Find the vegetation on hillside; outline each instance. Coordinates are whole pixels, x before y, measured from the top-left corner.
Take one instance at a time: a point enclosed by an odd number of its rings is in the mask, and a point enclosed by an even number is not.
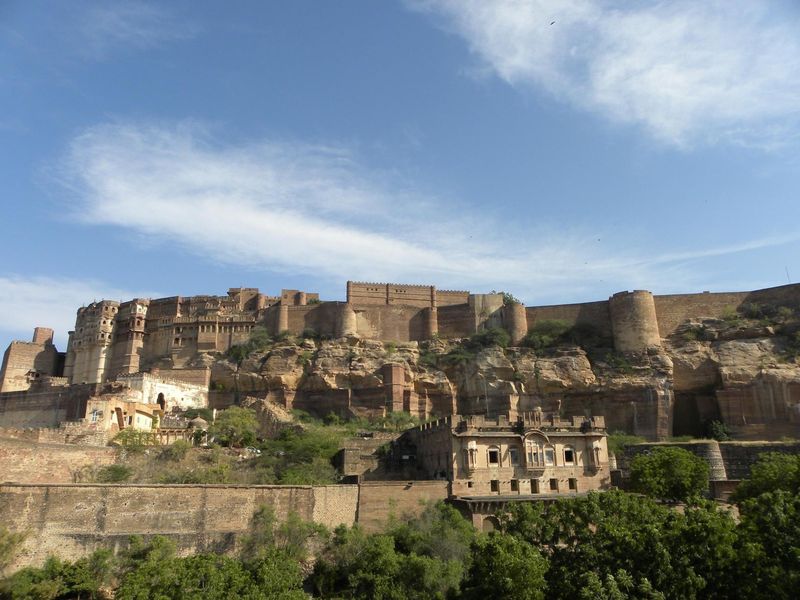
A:
[[[120,461],[116,464],[87,470],[81,474],[81,480],[100,483],[228,484],[280,484],[305,485],[338,483],[340,475],[331,463],[345,440],[365,431],[380,431],[399,432],[420,423],[419,419],[405,412],[393,412],[381,418],[372,419],[358,418],[347,420],[330,413],[325,419],[316,419],[302,411],[295,411],[296,426],[288,426],[272,438],[259,437],[259,423],[255,412],[252,408],[231,407],[217,413],[216,421],[210,423],[208,433],[209,444],[193,447],[189,442],[179,441],[169,446],[157,446],[151,433],[126,428],[114,440],[121,450]]]
[[[545,503],[512,503],[496,520],[496,530],[486,534],[478,531],[453,508],[441,503],[428,505],[419,517],[393,519],[381,533],[367,533],[358,526],[337,528],[332,534],[293,515],[280,523],[268,507],[258,509],[236,556],[201,555],[179,558],[171,541],[157,536],[146,543],[137,538],[116,558],[104,549],[74,562],[49,559],[43,567],[23,569],[0,582],[0,598],[107,598],[114,590],[116,598],[299,599],[311,591],[316,598],[393,599],[474,599],[492,597],[515,599],[638,599],[794,599],[800,579],[800,456],[763,455],[738,495],[740,520],[714,503],[697,498],[679,511],[650,497],[613,491]],[[672,470],[659,462],[662,479]]]

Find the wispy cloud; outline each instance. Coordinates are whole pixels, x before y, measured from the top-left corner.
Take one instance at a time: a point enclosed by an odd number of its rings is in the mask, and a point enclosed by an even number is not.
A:
[[[84,53],[96,58],[103,58],[114,49],[121,48],[145,49],[154,47],[166,42],[191,38],[197,33],[197,26],[179,18],[163,6],[142,2],[131,1],[129,2],[93,4],[86,7],[80,14],[81,21],[79,31],[85,45],[82,49]]]
[[[67,332],[74,327],[77,309],[93,301],[102,299],[125,300],[137,297],[157,297],[161,294],[119,288],[100,281],[50,277],[29,277],[12,274],[0,275],[0,335],[9,339],[30,340],[34,327],[38,326],[49,327],[55,330],[57,347],[62,350],[66,348]]]
[[[474,290],[509,289],[531,301],[561,293],[563,298],[589,294],[603,288],[615,290],[667,281],[679,290],[709,285],[699,272],[686,268],[685,263],[693,258],[723,255],[787,242],[797,238],[776,237],[730,247],[659,256],[632,248],[597,243],[598,232],[518,223],[426,194],[402,183],[398,177],[364,167],[350,148],[333,145],[315,145],[271,140],[235,147],[217,142],[208,130],[196,124],[166,125],[119,123],[92,127],[74,140],[64,164],[63,180],[74,192],[73,217],[86,223],[118,226],[184,248],[205,259],[276,272],[301,273],[331,281],[350,279],[435,283],[441,286],[469,286]]]
[[[411,8],[436,16],[444,27],[464,38],[482,65],[510,84],[522,88],[532,87],[618,122],[639,124],[660,140],[683,147],[699,143],[732,142],[771,148],[798,140],[800,119],[800,13],[791,3],[741,0],[612,2],[596,0],[408,0]]]

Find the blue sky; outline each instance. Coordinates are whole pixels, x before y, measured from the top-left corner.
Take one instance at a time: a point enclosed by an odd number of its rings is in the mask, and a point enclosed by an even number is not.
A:
[[[510,290],[529,305],[596,300],[628,288],[665,293],[751,289],[800,281],[800,5],[791,1],[625,2],[579,0],[494,2],[486,0],[294,2],[104,2],[8,0],[0,4],[0,166],[4,217],[0,222],[0,343],[29,337],[34,324],[54,327],[62,350],[77,307],[94,299],[218,293],[242,284],[275,294],[283,287],[319,291],[325,299],[344,299],[346,279],[434,284],[443,289]]]

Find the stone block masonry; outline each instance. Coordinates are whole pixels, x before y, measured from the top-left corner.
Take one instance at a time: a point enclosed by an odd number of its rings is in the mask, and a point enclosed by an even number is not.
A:
[[[116,451],[109,447],[97,447],[50,443],[41,443],[42,435],[46,432],[59,432],[58,430],[22,430],[13,433],[20,436],[35,435],[35,440],[0,437],[0,481],[5,482],[34,483],[73,483],[84,470],[113,464],[116,460]]]
[[[370,532],[382,529],[390,518],[419,514],[428,502],[444,500],[448,497],[448,481],[415,481],[411,482],[374,482],[356,485],[302,486],[162,485],[64,484],[0,484],[0,522],[13,531],[28,531],[28,537],[12,569],[41,564],[50,555],[73,560],[103,546],[117,551],[126,546],[131,535],[152,536],[163,535],[175,541],[182,556],[207,551],[223,553],[234,551],[240,537],[248,532],[253,514],[262,505],[272,506],[279,521],[294,512],[304,519],[333,528],[341,524],[351,526],[357,522]]]
[[[116,551],[126,546],[131,535],[152,536],[158,534],[174,539],[182,556],[207,551],[224,553],[234,550],[240,536],[248,532],[253,514],[262,505],[272,506],[279,521],[294,512],[304,519],[333,528],[341,524],[354,525],[357,513],[358,487],[346,485],[326,486],[116,485],[1,484],[0,489],[0,521],[11,530],[29,532],[23,548],[11,570],[30,565],[40,565],[50,555],[73,560],[101,547],[108,547]]]

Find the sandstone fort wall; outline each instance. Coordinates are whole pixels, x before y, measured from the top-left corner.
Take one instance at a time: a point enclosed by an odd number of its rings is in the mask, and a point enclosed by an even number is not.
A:
[[[373,482],[359,484],[358,523],[368,532],[380,531],[391,518],[400,518],[406,515],[419,515],[424,510],[426,502],[434,502],[447,499],[449,492],[449,481],[406,481],[402,482]]]
[[[441,307],[437,309],[438,323],[438,333],[441,338],[455,338],[466,337],[474,333],[475,321],[475,316],[471,307],[467,304],[457,305]]]
[[[565,320],[569,325],[584,324],[589,324],[595,327],[605,336],[611,336],[612,330],[608,305],[608,301],[586,303],[542,306],[536,307],[526,307],[528,327],[533,328],[537,322],[547,320]]]
[[[272,506],[278,520],[283,520],[292,512],[331,528],[340,524],[353,525],[357,514],[358,486],[301,486],[147,485],[51,484],[43,485],[1,484],[0,489],[0,514],[8,529],[30,532],[13,568],[41,563],[50,555],[73,560],[100,547],[119,548],[125,546],[130,535],[164,535],[175,540],[181,555],[207,551],[222,552],[233,550],[239,536],[248,532],[253,513],[262,505]]]
[[[333,528],[340,524],[351,525],[359,521],[369,532],[381,529],[392,516],[416,515],[423,511],[425,501],[445,500],[449,484],[438,482],[369,483],[360,485],[306,486],[147,485],[55,484],[0,484],[0,515],[11,530],[29,532],[28,536],[13,568],[40,564],[50,555],[73,560],[100,547],[119,549],[125,546],[130,535],[164,535],[176,541],[181,555],[205,551],[226,552],[234,549],[240,536],[248,532],[253,514],[262,505],[272,506],[279,521],[293,512],[305,519]]]
[[[63,421],[70,421],[83,418],[87,401],[95,386],[85,385],[72,386],[41,391],[33,390],[9,393],[0,395],[0,420],[4,427],[24,428],[29,427],[57,427]]]
[[[366,338],[405,342],[426,339],[425,330],[425,319],[423,309],[412,306],[388,305],[377,305],[366,308],[357,308],[356,315],[357,333]]]
[[[34,371],[33,376],[46,375],[56,375],[59,363],[59,354],[54,346],[49,343],[25,342],[15,341],[11,343],[4,354],[2,368],[3,377],[0,381],[0,392],[7,392],[25,390],[29,388],[31,381],[29,377],[29,372]]]
[[[24,430],[13,432],[0,430],[0,435],[8,433],[30,439],[14,439],[6,437],[0,437],[0,481],[5,482],[34,483],[72,483],[87,469],[113,464],[116,460],[116,450],[109,447],[82,446],[67,444],[42,443],[43,434],[49,430]],[[57,434],[59,430],[50,430]]]

